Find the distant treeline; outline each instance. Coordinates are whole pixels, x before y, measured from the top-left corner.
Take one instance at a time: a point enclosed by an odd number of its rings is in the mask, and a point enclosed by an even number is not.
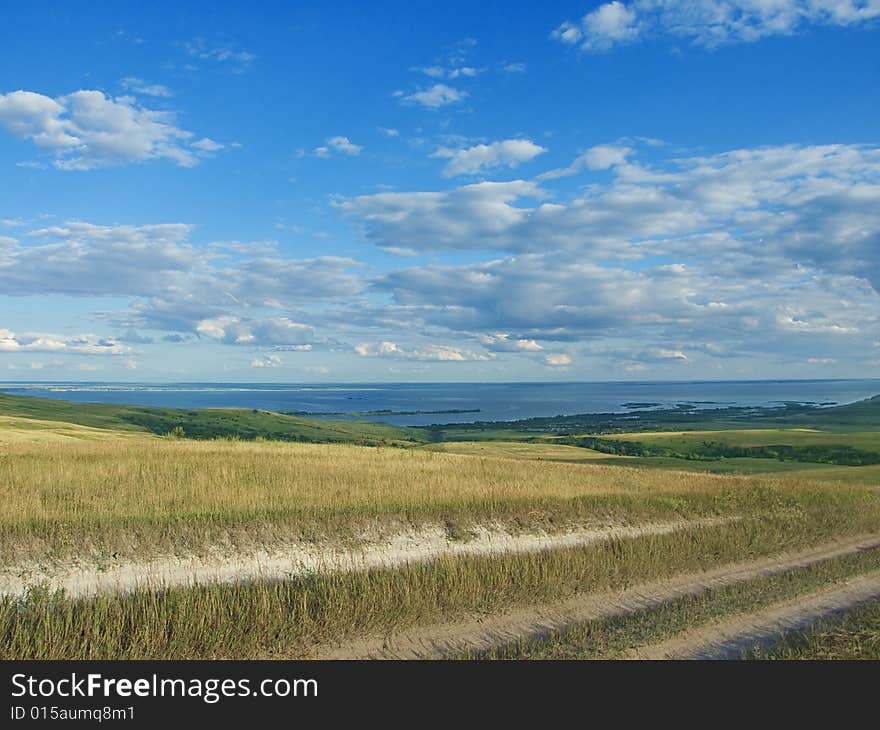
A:
[[[794,446],[785,444],[752,446],[736,446],[714,441],[706,441],[690,443],[686,451],[665,446],[660,446],[636,442],[586,436],[561,438],[556,442],[590,449],[604,453],[624,456],[663,457],[691,460],[715,460],[723,458],[760,458],[787,461],[831,464],[845,466],[858,466],[880,464],[880,453],[862,450],[845,445],[810,445]]]
[[[399,416],[422,415],[451,414],[458,414],[477,413],[481,411],[480,407],[472,409],[419,410],[401,411],[386,409],[363,411],[337,412],[307,411],[283,411],[282,414],[303,417],[318,417],[341,416],[359,417],[376,416]]]

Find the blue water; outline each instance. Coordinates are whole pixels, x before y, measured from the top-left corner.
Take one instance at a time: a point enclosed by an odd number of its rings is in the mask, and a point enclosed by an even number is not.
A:
[[[319,385],[202,383],[173,384],[65,383],[0,383],[0,391],[13,394],[39,396],[79,402],[129,404],[191,408],[237,407],[279,411],[305,411],[317,413],[378,411],[431,411],[480,409],[476,412],[359,417],[402,425],[501,420],[583,413],[626,412],[625,403],[656,403],[666,407],[686,402],[702,408],[732,406],[771,406],[783,401],[822,403],[846,403],[880,394],[880,379],[863,380],[733,381],[717,382],[502,383],[366,384]]]

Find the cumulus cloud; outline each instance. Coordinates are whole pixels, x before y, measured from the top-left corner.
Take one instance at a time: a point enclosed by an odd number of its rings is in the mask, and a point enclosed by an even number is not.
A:
[[[107,355],[126,355],[132,352],[131,348],[112,337],[103,337],[92,334],[76,335],[72,336],[41,333],[16,333],[8,329],[0,328],[0,352],[8,353],[29,352],[47,352],[61,354]]]
[[[462,336],[475,331],[487,350],[514,351],[509,342],[497,340],[496,332],[516,331],[518,340],[603,343],[625,339],[618,349],[596,351],[595,356],[627,365],[651,366],[693,362],[694,353],[703,359],[749,358],[755,355],[789,357],[805,352],[804,359],[819,349],[864,359],[866,344],[880,329],[875,313],[880,299],[868,284],[848,276],[814,274],[805,279],[802,269],[768,267],[760,278],[708,264],[685,266],[658,265],[635,271],[608,265],[600,266],[562,255],[529,254],[478,264],[418,267],[384,275],[378,285],[395,298],[384,315],[389,321],[396,313],[423,328],[444,329]]]
[[[436,65],[425,67],[418,67],[414,70],[418,71],[434,79],[455,79],[465,77],[475,77],[484,72],[485,69],[464,66],[449,68]]]
[[[539,181],[482,182],[441,192],[382,193],[354,198],[338,203],[344,213],[361,221],[365,236],[378,245],[418,250],[493,249],[515,252],[558,250],[575,251],[592,259],[635,260],[646,256],[685,257],[714,257],[715,266],[786,260],[833,272],[861,276],[880,287],[880,148],[860,145],[788,146],[736,150],[716,155],[674,159],[653,168],[631,161],[614,166],[611,183],[591,186],[581,196],[552,202]],[[609,154],[603,159],[594,159],[593,164],[609,162]]]
[[[431,156],[449,160],[443,171],[445,177],[467,174],[476,174],[484,170],[504,166],[513,168],[524,162],[528,162],[548,150],[527,139],[510,139],[487,144],[480,144],[461,149],[440,148]]]
[[[337,257],[298,259],[280,255],[271,245],[250,245],[195,246],[189,242],[191,226],[182,223],[136,226],[102,226],[76,221],[30,232],[20,241],[0,248],[0,290],[7,296],[57,295],[83,297],[118,297],[130,300],[129,311],[100,314],[105,321],[126,331],[155,330],[206,337],[225,344],[247,344],[283,349],[309,348],[316,339],[313,329],[290,318],[288,313],[307,303],[347,300],[363,289],[362,277],[352,272],[357,262]],[[256,308],[275,310],[279,315],[257,318],[248,312]]]
[[[352,143],[347,136],[336,136],[327,139],[325,145],[315,149],[315,155],[323,157],[329,156],[331,152],[335,152],[351,156],[356,156],[363,150],[362,146]]]
[[[455,362],[484,361],[492,358],[488,355],[482,354],[460,349],[452,346],[430,344],[425,346],[408,348],[391,341],[381,341],[379,342],[363,342],[355,345],[354,350],[357,355],[368,358],[382,358],[439,362]]]
[[[497,352],[515,352],[522,353],[537,352],[543,349],[540,344],[533,339],[519,338],[512,336],[508,333],[502,333],[485,333],[478,335],[478,340],[482,346],[489,350]]]
[[[446,192],[419,192],[407,193],[387,192],[357,197],[337,203],[343,213],[361,221],[368,239],[384,247],[410,249],[414,251],[429,249],[467,249],[479,246],[493,248],[519,248],[512,233],[525,223],[530,211],[511,204],[521,198],[543,196],[537,184],[521,180],[503,183],[483,182],[465,186]]]
[[[270,354],[263,356],[254,358],[251,362],[251,368],[277,368],[283,366],[283,362],[280,356]]]
[[[606,50],[614,45],[635,40],[639,36],[640,30],[636,11],[618,0],[614,0],[600,6],[583,17],[578,24],[567,20],[551,34],[553,38],[567,44],[578,44],[585,50]]]
[[[359,221],[367,238],[380,246],[399,246],[418,251],[495,249],[500,255],[494,260],[458,265],[431,264],[380,274],[372,286],[394,300],[383,312],[370,314],[379,322],[408,321],[424,331],[434,330],[477,339],[489,351],[514,351],[499,332],[546,346],[551,342],[608,342],[624,336],[630,342],[593,352],[630,373],[697,363],[768,355],[803,364],[818,351],[829,351],[865,363],[866,342],[877,341],[880,279],[880,150],[868,145],[767,147],[672,159],[649,166],[638,162],[632,149],[603,145],[580,156],[578,173],[611,165],[611,181],[584,187],[584,193],[555,201],[543,182],[478,183],[441,192],[385,193],[340,202],[343,212]]]
[[[552,368],[567,368],[572,362],[570,355],[564,354],[551,354],[546,356],[544,360],[545,365]]]
[[[572,176],[581,172],[585,169],[592,170],[607,170],[626,163],[629,156],[633,154],[633,150],[629,147],[618,145],[597,145],[587,150],[566,167],[553,169],[538,175],[536,179],[542,181]]]
[[[99,91],[83,90],[55,98],[28,91],[18,90],[0,96],[0,125],[19,138],[30,140],[39,148],[55,156],[54,164],[58,169],[85,170],[130,162],[141,162],[153,159],[167,159],[182,167],[192,167],[207,153],[220,148],[206,149],[208,138],[193,140],[193,133],[176,127],[173,113],[146,109],[131,97],[109,98]]]
[[[753,42],[769,36],[795,34],[811,26],[857,26],[880,17],[880,2],[876,0],[774,0],[770,2],[755,2],[751,0],[635,0],[628,3],[615,0],[603,4],[576,21],[566,21],[551,33],[551,37],[565,44],[577,46],[585,51],[596,52],[606,51],[616,46],[654,37],[680,38],[696,45],[711,48],[726,44]]]
[[[261,320],[251,320],[229,315],[219,317],[207,318],[198,322],[194,328],[197,334],[228,344],[278,347],[280,349],[292,349],[307,350],[311,348],[315,340],[315,334],[312,327],[292,321],[284,317]]]
[[[447,106],[461,102],[467,97],[467,92],[461,91],[445,84],[438,83],[429,88],[418,91],[408,95],[403,95],[401,99],[403,103],[414,104],[430,110],[435,110]]]

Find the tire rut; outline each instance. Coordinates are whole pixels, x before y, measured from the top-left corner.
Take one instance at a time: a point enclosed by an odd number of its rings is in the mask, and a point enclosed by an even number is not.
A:
[[[709,589],[727,586],[790,570],[809,566],[826,560],[880,547],[880,536],[871,534],[837,540],[804,550],[721,566],[707,571],[685,574],[636,586],[622,591],[579,595],[556,603],[517,608],[503,613],[409,629],[398,632],[355,639],[338,645],[314,647],[311,658],[332,659],[419,659],[438,658],[470,651],[484,651],[526,638],[542,638],[580,622],[626,615],[683,597],[697,595]]]
[[[741,614],[712,624],[687,631],[666,641],[635,650],[626,657],[634,659],[738,659],[750,647],[770,645],[788,633],[802,630],[818,620],[839,614],[867,600],[880,598],[880,570],[853,577],[832,587],[774,605],[756,612]]]

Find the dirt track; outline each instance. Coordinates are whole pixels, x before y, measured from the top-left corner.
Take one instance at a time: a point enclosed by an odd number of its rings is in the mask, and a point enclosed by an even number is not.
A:
[[[683,575],[635,587],[621,592],[583,595],[557,603],[521,608],[502,614],[411,629],[393,635],[368,637],[338,646],[318,649],[314,654],[315,658],[353,659],[384,658],[410,659],[437,658],[464,652],[485,650],[528,637],[539,638],[579,622],[627,614],[685,596],[699,594],[708,589],[730,585],[801,567],[864,550],[880,548],[880,535],[864,535],[826,544],[795,553],[789,553],[768,558],[724,566],[706,572]],[[869,593],[875,589],[870,581],[863,588]],[[809,603],[803,614],[810,614]],[[854,589],[851,596],[862,595]]]
[[[144,588],[284,579],[313,572],[332,573],[391,567],[443,557],[537,552],[541,550],[580,546],[615,539],[667,534],[690,527],[722,524],[730,519],[711,519],[647,524],[635,526],[594,526],[556,534],[511,534],[498,527],[486,526],[475,528],[468,540],[453,540],[441,524],[401,533],[388,539],[368,541],[350,548],[328,543],[288,543],[272,551],[261,550],[246,555],[224,552],[205,557],[169,557],[139,562],[110,562],[104,566],[88,562],[45,565],[13,565],[0,568],[0,595],[21,595],[29,586],[44,585],[51,589],[64,589],[69,596],[79,597],[108,592],[121,592]]]
[[[839,613],[865,600],[880,598],[880,570],[851,579],[826,589],[752,613],[740,615],[686,632],[670,640],[634,651],[629,658],[642,659],[737,659],[749,646],[766,645],[787,632],[801,629],[819,619]]]

